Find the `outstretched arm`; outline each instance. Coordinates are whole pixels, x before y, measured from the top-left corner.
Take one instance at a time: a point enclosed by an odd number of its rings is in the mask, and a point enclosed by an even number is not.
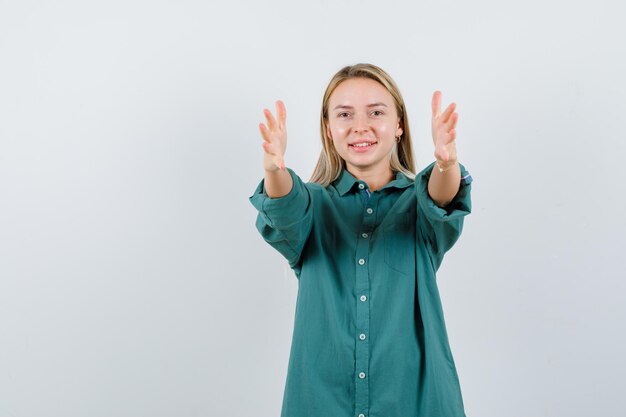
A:
[[[301,268],[301,262],[305,244],[312,230],[313,218],[313,206],[311,202],[311,195],[305,183],[290,168],[286,168],[284,161],[287,134],[285,126],[286,118],[286,110],[282,101],[276,101],[277,120],[268,109],[264,109],[267,125],[259,124],[259,128],[264,139],[263,148],[265,152],[264,161],[265,178],[261,181],[249,199],[258,212],[256,226],[263,238],[267,242],[277,250],[286,258],[298,278]]]
[[[444,113],[440,115],[441,91],[435,91],[433,95],[432,104],[432,134],[435,147],[435,151],[434,155],[437,161],[432,170],[428,185],[428,193],[432,200],[440,207],[444,207],[452,201],[457,194],[460,186],[461,172],[457,159],[455,143],[456,131],[455,129],[458,118],[458,113],[453,112],[457,104],[452,103],[448,106]]]

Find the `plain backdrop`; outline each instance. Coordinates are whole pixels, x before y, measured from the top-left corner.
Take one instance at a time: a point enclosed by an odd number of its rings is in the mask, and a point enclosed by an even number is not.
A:
[[[432,92],[442,90],[443,106],[458,103],[457,152],[473,177],[473,208],[461,237],[445,258],[437,278],[468,417],[623,416],[626,366],[624,235],[626,231],[623,156],[626,150],[623,122],[626,98],[623,1],[309,1],[214,2],[210,1],[12,1],[0,1],[0,417],[279,416],[288,361],[298,282],[281,255],[262,240],[254,226],[256,212],[248,199],[262,178],[261,111],[281,98],[287,105],[288,144],[285,163],[307,182],[321,149],[318,120],[323,90],[333,74],[345,65],[366,61],[381,66],[397,81],[406,102],[419,171],[434,160],[430,125]]]

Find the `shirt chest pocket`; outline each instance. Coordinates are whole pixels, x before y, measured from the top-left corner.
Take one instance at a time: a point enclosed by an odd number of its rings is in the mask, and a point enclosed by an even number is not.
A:
[[[413,275],[415,272],[415,225],[414,216],[409,212],[403,212],[401,213],[389,214],[390,218],[386,218],[383,227],[384,262],[388,267],[397,272],[408,275]]]

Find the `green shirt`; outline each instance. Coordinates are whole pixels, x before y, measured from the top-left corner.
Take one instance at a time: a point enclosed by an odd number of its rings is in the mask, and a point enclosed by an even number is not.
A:
[[[287,195],[277,198],[268,197],[262,180],[249,200],[258,211],[256,227],[264,239],[287,259],[298,280],[298,291],[291,349],[284,392],[281,417],[465,417],[458,377],[449,344],[435,275],[445,254],[460,237],[465,216],[471,212],[471,177],[461,164],[461,186],[453,201],[444,208],[438,207],[427,193],[427,185],[434,162],[412,179],[401,173],[379,190],[370,193],[366,182],[358,180],[345,169],[337,180],[325,188],[316,183],[305,183],[288,167],[293,180],[293,188]]]

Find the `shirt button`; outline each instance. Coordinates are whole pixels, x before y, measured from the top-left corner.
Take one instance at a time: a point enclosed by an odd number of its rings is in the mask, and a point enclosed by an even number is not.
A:
[[[367,208],[366,211],[368,214],[372,214],[373,213],[373,209],[371,208]]]
[[[365,417],[365,415],[363,414],[359,414],[358,417]]]
[[[365,373],[364,372],[360,372],[359,374],[359,378],[362,379],[366,378],[365,377]]]
[[[365,264],[365,260],[362,258],[358,260],[358,262],[360,265],[364,265]]]
[[[361,295],[360,298],[360,300],[364,302],[365,300],[366,302],[367,298],[365,295]]]
[[[364,189],[364,184],[360,183],[358,185],[359,189]]]
[[[362,237],[364,238],[368,238],[368,234],[366,233],[362,233]]]
[[[365,340],[366,336],[366,335],[362,333],[362,334],[359,335],[360,340]]]

